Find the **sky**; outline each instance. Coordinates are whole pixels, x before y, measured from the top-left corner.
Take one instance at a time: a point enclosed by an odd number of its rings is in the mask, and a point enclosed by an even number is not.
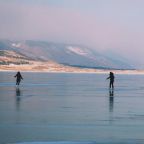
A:
[[[109,51],[115,52],[125,57],[130,60],[134,63],[144,67],[144,14],[144,0],[0,0],[0,39],[9,39],[24,40],[28,39],[35,40],[43,40],[57,42],[79,44],[85,45],[92,48],[102,52]]]

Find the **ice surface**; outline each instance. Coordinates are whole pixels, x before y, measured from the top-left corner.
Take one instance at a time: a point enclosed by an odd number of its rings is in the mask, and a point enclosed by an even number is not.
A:
[[[105,80],[108,75],[104,74],[83,74],[61,73],[22,73],[24,79],[19,87],[15,87],[15,78],[13,77],[16,73],[2,72],[0,74],[0,143],[31,143],[29,142],[38,143],[85,143],[100,143],[104,144],[109,143],[109,144],[118,143],[144,143],[143,133],[144,134],[144,75],[116,75],[115,86],[114,91],[109,91],[108,87],[109,81]]]
[[[55,142],[28,142],[16,143],[19,144],[95,144],[95,142],[78,142],[66,141],[68,142],[64,141],[59,141]]]

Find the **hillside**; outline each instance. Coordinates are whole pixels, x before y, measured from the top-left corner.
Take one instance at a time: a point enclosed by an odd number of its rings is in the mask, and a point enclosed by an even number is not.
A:
[[[1,65],[7,64],[15,64],[19,65],[26,64],[30,64],[38,62],[43,63],[48,62],[52,62],[58,65],[65,66],[69,66],[81,68],[85,68],[106,69],[133,69],[133,67],[122,60],[105,56],[91,49],[84,46],[68,44],[64,44],[56,43],[41,41],[30,41],[32,40],[24,41],[17,41],[1,40],[0,43],[0,58]]]
[[[97,70],[88,69],[84,69],[68,66],[63,65],[52,61],[42,61],[34,59],[24,56],[24,55],[14,51],[6,50],[0,50],[0,70],[17,71],[30,71],[52,72],[97,72]]]
[[[13,64],[17,65],[26,64],[30,64],[29,58],[21,54],[17,53],[13,51],[5,50],[0,50],[0,65],[8,65]]]

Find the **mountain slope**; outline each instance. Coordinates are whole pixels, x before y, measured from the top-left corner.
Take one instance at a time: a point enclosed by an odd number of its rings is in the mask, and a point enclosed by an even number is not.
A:
[[[133,67],[125,62],[122,61],[118,59],[112,59],[108,57],[98,53],[95,51],[89,48],[82,46],[78,45],[66,44],[55,43],[42,41],[33,41],[30,40],[26,41],[8,41],[0,42],[0,49],[7,49],[12,50],[16,52],[20,53],[34,60],[45,61],[49,61],[47,60],[54,61],[57,63],[71,66],[82,67],[92,68],[111,69],[133,69]]]
[[[31,60],[27,57],[25,57],[25,56],[20,54],[13,51],[7,50],[0,50],[0,64],[3,65],[15,64],[18,65],[25,64],[29,64],[30,63],[29,60]]]

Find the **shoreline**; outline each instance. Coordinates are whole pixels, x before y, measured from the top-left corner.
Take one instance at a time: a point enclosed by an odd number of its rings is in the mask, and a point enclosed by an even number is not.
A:
[[[0,65],[0,72],[15,72],[19,71],[24,72],[29,72],[46,73],[85,73],[89,74],[87,73],[102,74],[107,74],[111,71],[115,73],[116,74],[137,74],[144,75],[144,70],[122,70],[106,69],[102,69],[86,68],[81,68],[69,66],[64,66],[66,65],[59,64],[52,62],[32,62],[31,64],[15,65],[16,64],[6,65]]]
[[[70,71],[72,70],[26,70],[26,69],[24,70],[20,69],[22,70],[12,69],[7,70],[9,69],[0,69],[0,72],[15,72],[19,71],[22,72],[37,73],[68,73],[79,74],[77,73],[82,74],[107,74],[111,71],[115,73],[116,74],[122,74],[133,75],[131,74],[136,75],[144,75],[144,70],[110,70],[94,69],[89,69],[85,70],[87,69],[75,70]]]

